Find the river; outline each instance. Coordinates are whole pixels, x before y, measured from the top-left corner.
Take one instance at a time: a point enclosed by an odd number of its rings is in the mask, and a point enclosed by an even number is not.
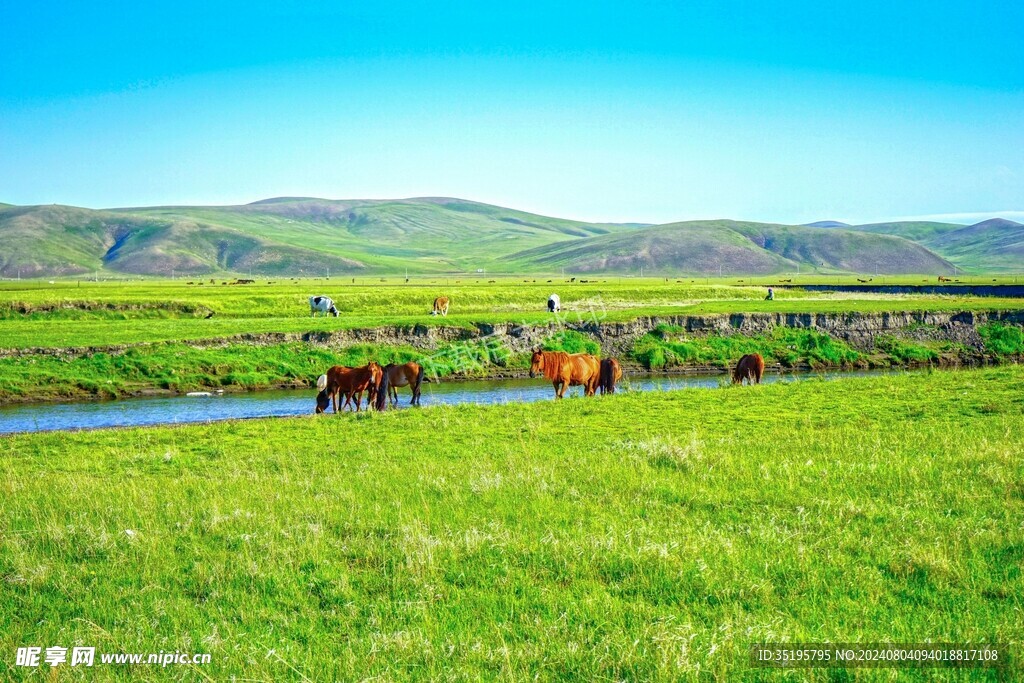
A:
[[[146,397],[86,402],[20,404],[0,407],[0,434],[170,424],[199,423],[224,420],[312,414],[315,406],[315,389],[281,390],[189,396]],[[551,383],[541,379],[509,379],[436,382],[423,384],[422,406],[462,404],[497,404],[513,402],[531,402],[554,399]],[[668,375],[650,374],[624,378],[619,391],[660,391],[719,387],[728,381],[727,375]],[[763,383],[788,382],[817,378],[828,380],[882,374],[894,371],[860,371],[801,372],[764,375]],[[400,409],[407,409],[410,395],[407,387],[400,391]],[[581,387],[571,389],[572,396],[581,396]]]

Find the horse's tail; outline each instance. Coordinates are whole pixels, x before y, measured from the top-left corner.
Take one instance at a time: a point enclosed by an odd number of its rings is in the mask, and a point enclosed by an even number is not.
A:
[[[316,386],[319,391],[324,391],[327,387],[328,379],[326,374],[322,374],[317,380]]]
[[[389,373],[385,371],[386,372],[382,372],[380,383],[376,391],[375,402],[375,409],[378,411],[382,411],[386,410],[388,399]]]
[[[425,371],[423,365],[418,365],[418,370],[413,391],[415,402],[418,406],[421,393],[421,385],[424,379]]]

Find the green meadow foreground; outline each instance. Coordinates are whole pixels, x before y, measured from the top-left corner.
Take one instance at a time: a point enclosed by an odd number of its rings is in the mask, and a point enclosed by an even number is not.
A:
[[[0,440],[0,679],[41,678],[42,671],[14,667],[14,650],[24,646],[95,646],[98,652],[210,652],[213,662],[202,666],[62,668],[61,680],[157,679],[214,680],[547,680],[895,680],[1015,680],[1022,674],[1019,662],[997,671],[750,670],[747,646],[760,641],[952,642],[1024,644],[1024,418],[1024,367],[633,395],[523,405],[438,407],[376,414],[259,420],[198,426],[12,436]]]

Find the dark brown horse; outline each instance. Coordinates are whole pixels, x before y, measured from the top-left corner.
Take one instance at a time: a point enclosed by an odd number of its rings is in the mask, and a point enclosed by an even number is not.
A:
[[[410,405],[420,405],[421,387],[424,376],[424,369],[420,364],[411,361],[404,364],[390,364],[382,370],[387,379],[388,389],[393,404],[398,405],[398,395],[397,388],[409,386],[412,392],[412,397]]]
[[[609,358],[600,360],[600,376],[599,385],[601,394],[609,393],[614,394],[616,382],[620,380],[622,376],[622,371],[619,362],[614,358]]]
[[[538,349],[532,354],[530,374],[531,379],[541,373],[547,379],[551,380],[555,391],[556,398],[563,398],[566,391],[570,386],[583,385],[586,396],[592,396],[596,393],[600,377],[600,362],[598,358],[589,354],[569,354],[565,352],[551,352]]]
[[[376,392],[382,378],[382,368],[375,362],[371,361],[368,365],[354,368],[341,366],[334,366],[318,379],[317,386],[321,392],[317,399],[317,413],[324,412],[327,406],[327,397],[329,397],[335,413],[339,412],[338,405],[339,395],[344,393],[345,401],[342,410],[350,405],[354,397],[356,413],[360,410],[363,391],[369,391],[368,400],[371,405],[376,397]]]
[[[734,384],[743,384],[743,380],[749,380],[751,384],[760,384],[763,375],[765,364],[761,354],[754,353],[745,355],[741,358],[733,372],[732,380]]]

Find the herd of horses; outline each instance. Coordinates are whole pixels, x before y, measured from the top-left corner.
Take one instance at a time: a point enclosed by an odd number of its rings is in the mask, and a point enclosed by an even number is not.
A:
[[[398,404],[398,388],[409,386],[412,393],[410,405],[420,405],[424,372],[423,366],[414,361],[383,366],[371,360],[367,365],[359,367],[334,366],[317,379],[316,414],[325,413],[329,406],[337,413],[351,406],[358,413],[361,409],[363,395],[367,393],[367,407],[380,411]],[[622,377],[621,365],[616,358],[602,358],[586,353],[569,353],[562,351],[547,351],[537,348],[532,353],[529,374],[530,378],[541,376],[552,382],[556,399],[562,399],[570,386],[583,386],[585,396],[615,393],[616,385]],[[733,383],[742,384],[746,381],[759,385],[763,375],[765,364],[761,354],[744,354],[731,374]]]
[[[363,395],[367,393],[367,406],[379,410],[385,410],[390,402],[393,406],[398,404],[397,388],[409,386],[412,392],[411,405],[420,405],[424,368],[415,362],[382,366],[373,361],[362,367],[333,366],[317,379],[316,413],[323,413],[332,406],[335,413],[339,412],[339,400],[344,396],[340,411],[352,406],[356,412],[360,412]],[[562,399],[570,386],[583,386],[585,396],[615,393],[616,384],[622,377],[621,365],[616,358],[602,359],[591,354],[544,350],[537,348],[532,353],[529,376],[533,378],[541,375],[552,383],[556,399]],[[733,383],[760,383],[764,369],[764,359],[758,354],[749,354],[742,357],[733,372]],[[332,299],[325,296],[312,296],[309,301],[312,315],[321,314],[338,316],[338,311]],[[431,315],[447,316],[450,303],[449,297],[437,297],[433,303]],[[549,312],[557,312],[561,309],[559,295],[551,294],[547,303]]]
[[[372,360],[367,365],[358,367],[334,366],[317,379],[317,388],[316,413],[324,413],[328,407],[332,406],[335,413],[339,412],[340,397],[344,395],[344,402],[341,406],[341,411],[352,405],[357,413],[361,408],[363,394],[367,393],[367,406],[380,411],[385,410],[389,400],[393,406],[398,404],[398,388],[409,386],[412,392],[411,406],[420,404],[422,382],[424,378],[424,369],[420,364],[413,361],[402,364],[390,364],[383,366]]]

